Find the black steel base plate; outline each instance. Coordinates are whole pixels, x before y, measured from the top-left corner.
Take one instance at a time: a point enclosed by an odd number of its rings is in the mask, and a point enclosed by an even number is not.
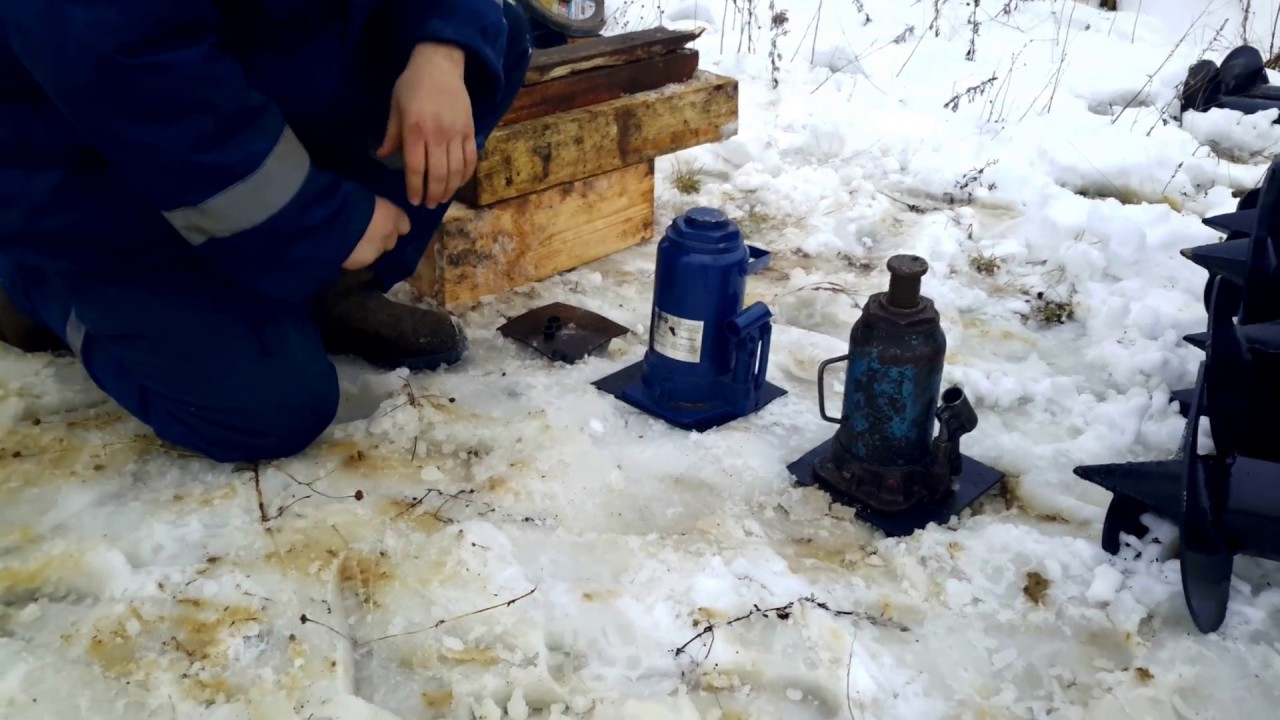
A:
[[[815,464],[831,451],[833,439],[828,439],[788,466],[789,470],[796,479],[796,485],[803,487],[818,486],[832,496],[833,501],[855,509],[858,518],[876,527],[891,537],[908,536],[932,523],[945,524],[975,502],[1004,478],[1004,473],[966,456],[956,490],[938,504],[918,505],[900,513],[884,513],[873,510],[855,501],[844,493],[819,480],[814,473]]]
[[[497,329],[500,334],[524,345],[554,361],[573,364],[589,356],[606,354],[612,340],[630,332],[625,326],[590,310],[558,302],[533,309],[509,320]]]
[[[655,405],[641,402],[634,402],[626,392],[629,387],[641,381],[643,361],[632,364],[616,372],[594,382],[594,386],[635,408],[680,429],[701,433],[724,425],[744,417],[713,408],[692,412],[667,412],[662,408]],[[758,411],[775,400],[786,395],[786,390],[766,381],[760,393],[757,405],[748,415]]]

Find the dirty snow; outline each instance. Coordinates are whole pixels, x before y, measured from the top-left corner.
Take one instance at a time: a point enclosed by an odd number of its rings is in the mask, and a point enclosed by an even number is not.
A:
[[[758,2],[632,0],[611,5],[611,30],[702,24],[702,67],[741,79],[737,136],[659,162],[658,226],[694,204],[725,207],[754,242],[775,252],[772,268],[749,282],[750,299],[765,299],[777,315],[770,378],[791,392],[758,415],[702,436],[673,430],[595,391],[589,383],[642,355],[654,243],[480,304],[466,313],[474,351],[457,370],[407,379],[344,365],[344,376],[388,397],[370,420],[338,427],[304,456],[252,470],[216,465],[162,446],[91,387],[75,363],[0,353],[0,715],[8,720],[176,718],[199,720],[363,720],[591,718],[629,720],[1035,718],[1271,718],[1278,701],[1280,591],[1272,565],[1241,560],[1226,626],[1212,637],[1195,633],[1182,604],[1172,528],[1112,559],[1097,546],[1107,494],[1073,477],[1075,464],[1164,457],[1175,449],[1183,426],[1168,393],[1193,381],[1198,355],[1178,339],[1203,325],[1203,274],[1176,251],[1218,237],[1199,223],[1259,180],[1280,133],[1267,119],[1219,111],[1170,123],[1177,83],[1198,56],[1218,58],[1241,39],[1243,14],[1235,0],[1122,1],[1120,14],[1062,0]],[[932,265],[923,287],[941,308],[950,347],[946,379],[964,386],[982,419],[966,451],[1008,473],[1007,485],[956,522],[901,539],[881,538],[815,490],[794,489],[784,466],[833,432],[816,413],[815,371],[820,360],[840,354],[861,302],[885,285],[884,261],[896,252],[921,253]],[[636,330],[605,358],[555,367],[496,335],[503,318],[554,300],[596,309]],[[1249,37],[1266,48],[1275,3],[1254,1]],[[770,15],[785,10],[773,68]]]

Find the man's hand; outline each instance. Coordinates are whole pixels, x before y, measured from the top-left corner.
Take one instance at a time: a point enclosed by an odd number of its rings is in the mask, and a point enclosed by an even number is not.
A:
[[[367,229],[357,245],[342,266],[345,270],[360,270],[370,265],[385,253],[396,247],[399,238],[411,230],[408,216],[399,207],[382,197],[376,197],[374,211]]]
[[[406,67],[395,85],[386,136],[376,155],[385,158],[401,149],[404,160],[407,194],[410,204],[433,208],[449,199],[474,173],[477,162],[477,150],[471,102],[464,80],[465,53],[457,46],[435,43],[422,43],[416,46]]]

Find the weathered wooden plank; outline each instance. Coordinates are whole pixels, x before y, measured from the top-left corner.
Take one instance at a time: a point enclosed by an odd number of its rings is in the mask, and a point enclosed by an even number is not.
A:
[[[553,276],[651,239],[654,233],[654,175],[652,160],[480,208],[454,204],[414,275],[406,282],[419,293],[452,309],[468,305],[480,299]]]
[[[472,207],[484,206],[563,183],[646,161],[688,148],[725,139],[735,134],[738,115],[738,85],[735,79],[700,70],[688,81],[594,105],[497,128],[487,142],[472,180],[459,191],[458,198]]]
[[[553,48],[533,50],[529,68],[524,81],[524,85],[533,85],[591,69],[626,64],[663,55],[686,46],[698,38],[703,32],[702,27],[691,30],[673,30],[665,28],[655,28],[646,30],[596,38]]]
[[[541,83],[524,87],[516,97],[512,106],[499,125],[509,125],[609,101],[628,95],[656,89],[672,83],[683,82],[692,78],[698,68],[699,56],[696,50],[684,48],[668,54],[628,64],[593,69]]]

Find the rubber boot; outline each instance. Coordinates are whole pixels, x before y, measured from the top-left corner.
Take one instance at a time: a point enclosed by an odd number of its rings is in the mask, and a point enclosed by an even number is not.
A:
[[[392,300],[376,289],[372,271],[348,272],[321,296],[317,309],[317,320],[327,350],[330,354],[356,356],[376,366],[391,370],[406,368],[412,371],[432,371],[458,363],[466,353],[467,340],[460,323],[447,312],[410,305]]]
[[[40,323],[31,319],[16,306],[3,285],[0,283],[0,342],[28,353],[70,353],[69,348],[62,338]]]

